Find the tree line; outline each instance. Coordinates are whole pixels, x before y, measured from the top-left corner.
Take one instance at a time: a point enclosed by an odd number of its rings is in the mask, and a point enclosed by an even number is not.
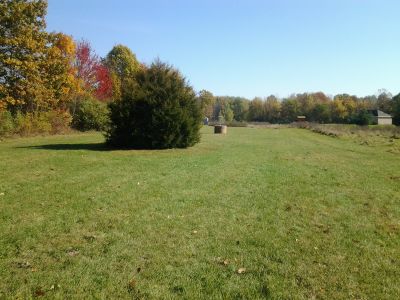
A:
[[[97,117],[103,122],[106,109],[106,103],[120,98],[123,80],[144,66],[137,60],[135,55],[128,47],[121,45],[115,45],[104,58],[98,56],[88,41],[83,40],[75,41],[73,37],[60,32],[47,32],[45,19],[47,11],[47,0],[6,0],[0,2],[0,132],[10,130],[15,127],[22,131],[51,131],[57,127],[67,127],[74,124],[83,127],[102,127],[102,123],[91,126],[89,122],[98,122],[92,118]]]
[[[244,122],[290,123],[296,121],[298,116],[305,116],[307,121],[319,123],[353,123],[363,125],[368,121],[368,110],[378,109],[392,115],[394,124],[400,125],[400,94],[393,97],[390,93],[385,90],[380,90],[377,95],[362,97],[346,94],[339,94],[332,97],[328,96],[322,92],[312,93],[293,94],[286,98],[280,99],[273,95],[263,98],[257,97],[251,100],[241,97],[215,96],[209,91],[203,90],[198,93],[198,102],[201,107],[204,116],[214,121],[223,120],[228,123],[233,121]]]
[[[125,45],[115,45],[105,57],[98,56],[89,42],[84,40],[76,41],[73,37],[61,32],[47,32],[46,27],[47,0],[5,0],[0,2],[0,135],[7,133],[27,134],[34,133],[55,133],[71,126],[80,130],[96,129],[103,130],[107,124],[109,112],[108,103],[120,100],[128,92],[123,90],[138,88],[129,80],[150,67],[138,61],[135,54]],[[395,124],[400,125],[400,94],[394,97],[386,91],[380,91],[378,95],[363,97],[345,94],[330,97],[321,92],[297,94],[281,99],[272,95],[265,98],[255,98],[251,100],[241,97],[214,96],[210,91],[202,90],[197,95],[196,99],[203,116],[212,120],[244,122],[251,121],[275,123],[289,123],[295,121],[299,115],[304,115],[308,121],[323,123],[355,123],[364,124],[367,120],[367,109],[379,109],[393,115]]]

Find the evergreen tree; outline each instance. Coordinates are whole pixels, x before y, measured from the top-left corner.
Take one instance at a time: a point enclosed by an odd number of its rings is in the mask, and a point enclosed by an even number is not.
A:
[[[202,115],[193,90],[179,72],[166,64],[157,61],[149,67],[139,70],[136,76],[130,78],[122,91],[121,101],[115,101],[109,104],[110,112],[110,126],[106,134],[108,144],[116,147],[131,148],[159,149],[166,148],[184,148],[193,145],[199,141]]]

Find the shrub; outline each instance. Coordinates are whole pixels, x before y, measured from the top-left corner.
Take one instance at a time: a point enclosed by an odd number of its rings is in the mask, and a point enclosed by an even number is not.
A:
[[[175,148],[184,148],[193,145],[199,141],[201,123],[202,119],[200,109],[196,101],[194,92],[179,72],[166,64],[157,61],[148,68],[139,71],[135,77],[130,79],[130,84],[123,89],[121,100],[110,103],[110,124],[106,136],[108,144],[116,147],[152,149]]]
[[[22,136],[25,136],[37,134],[55,134],[69,131],[72,118],[68,112],[56,110],[54,111],[31,113],[24,114],[18,111],[14,117],[10,112],[4,112],[0,114],[0,135],[7,136],[15,134]]]
[[[57,110],[53,111],[50,111],[45,113],[46,119],[49,124],[50,124],[51,132],[52,134],[56,134],[65,132],[70,130],[70,126],[72,122],[72,118],[71,114],[67,111]]]
[[[97,100],[91,99],[86,99],[79,102],[78,103],[73,117],[72,126],[76,129],[83,131],[92,130],[97,130],[99,131],[104,130],[108,121],[108,112],[107,105]]]
[[[0,111],[0,136],[5,136],[12,135],[14,132],[15,126],[14,121],[12,115],[9,111]]]
[[[371,114],[366,110],[361,110],[358,112],[350,118],[350,123],[360,125],[371,125],[373,122],[373,118]]]
[[[230,122],[226,122],[226,125],[229,127],[247,127],[248,123],[247,125],[247,122],[242,121],[238,121],[234,120]]]

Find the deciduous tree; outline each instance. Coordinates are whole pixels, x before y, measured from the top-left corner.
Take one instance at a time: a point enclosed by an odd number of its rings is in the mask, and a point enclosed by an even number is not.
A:
[[[107,55],[105,61],[106,65],[110,71],[111,75],[112,87],[112,95],[113,99],[119,99],[121,96],[121,92],[122,86],[125,80],[129,78],[131,80],[139,69],[141,67],[134,53],[127,47],[123,45],[115,45],[112,49]]]
[[[46,62],[48,36],[45,30],[45,18],[47,6],[47,2],[39,0],[34,1],[24,0],[0,1],[0,93],[2,97],[2,107],[9,106],[10,109],[21,109],[25,111],[35,111],[41,108],[52,96],[50,91],[46,88],[44,75]]]
[[[86,93],[90,94],[100,100],[106,100],[112,97],[112,83],[110,74],[108,69],[104,63],[100,59],[93,49],[88,41],[83,40],[77,43],[76,59],[75,64],[77,77],[83,85],[83,88]]]

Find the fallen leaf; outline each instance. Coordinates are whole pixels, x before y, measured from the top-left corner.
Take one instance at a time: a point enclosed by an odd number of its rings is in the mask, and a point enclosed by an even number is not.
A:
[[[217,257],[217,263],[225,266],[229,264],[229,260],[228,259],[224,259],[220,257]]]
[[[135,278],[133,278],[129,281],[128,286],[128,288],[131,289],[135,289],[136,285],[136,281]]]
[[[40,297],[45,295],[45,292],[41,289],[39,289],[35,291],[35,295],[36,297]]]
[[[238,274],[242,274],[246,272],[246,268],[239,268],[237,271]]]
[[[79,251],[77,250],[71,250],[67,252],[68,255],[72,257],[78,255],[79,253]]]
[[[88,242],[92,242],[97,238],[93,235],[84,235],[83,238]]]
[[[25,268],[30,268],[31,266],[32,265],[28,262],[17,262],[16,265],[18,268],[23,268],[27,269]]]

